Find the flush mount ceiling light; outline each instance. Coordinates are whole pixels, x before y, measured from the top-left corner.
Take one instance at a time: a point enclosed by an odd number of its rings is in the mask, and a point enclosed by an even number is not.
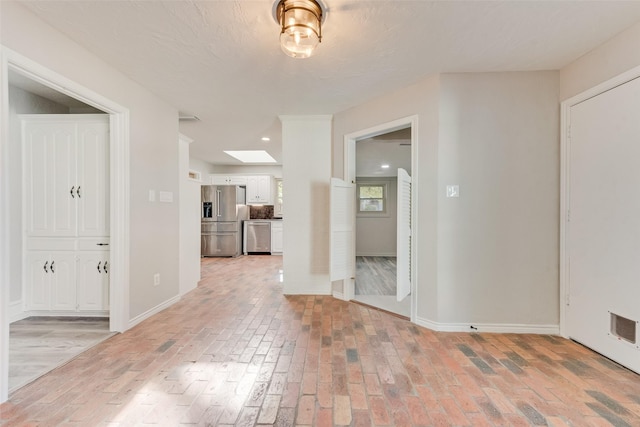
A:
[[[281,48],[287,55],[296,58],[306,58],[312,55],[315,48],[321,41],[322,35],[321,26],[324,16],[324,10],[318,0],[277,0],[274,6],[274,16],[281,28],[280,39]]]

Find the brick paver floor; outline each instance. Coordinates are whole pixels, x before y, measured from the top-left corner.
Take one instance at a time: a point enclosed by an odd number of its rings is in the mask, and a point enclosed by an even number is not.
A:
[[[281,256],[251,256],[234,259],[204,258],[202,283],[178,303],[126,332],[115,336],[13,394],[0,408],[0,425],[82,426],[183,425],[214,426],[292,425],[415,426],[520,426],[531,425],[570,426],[640,426],[640,376],[573,342],[556,336],[536,335],[434,332],[391,315],[327,296],[283,296],[280,280]]]

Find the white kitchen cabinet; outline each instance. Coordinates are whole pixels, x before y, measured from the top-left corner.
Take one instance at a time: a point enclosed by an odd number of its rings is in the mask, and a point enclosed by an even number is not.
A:
[[[246,192],[247,204],[272,204],[271,189],[271,183],[272,177],[268,175],[247,176],[247,185]]]
[[[109,123],[107,115],[21,115],[25,171],[24,195],[26,200],[25,223],[27,236],[45,236],[54,237],[77,236],[109,236]]]
[[[247,186],[247,177],[240,175],[231,175],[214,174],[210,175],[211,185],[240,185]]]
[[[283,225],[282,221],[271,221],[271,254],[281,254],[283,250]]]
[[[77,273],[77,297],[78,311],[85,311],[108,310],[109,306],[109,269],[110,271],[108,252],[81,252],[78,254]]]
[[[27,275],[26,279],[27,291],[27,310],[54,310],[75,310],[76,306],[75,253],[63,251],[33,251],[27,253]]]

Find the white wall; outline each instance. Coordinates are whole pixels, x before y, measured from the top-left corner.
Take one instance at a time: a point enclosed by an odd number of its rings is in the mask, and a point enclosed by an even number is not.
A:
[[[397,231],[397,178],[393,177],[382,178],[378,177],[356,177],[356,183],[381,183],[386,184],[387,190],[387,211],[383,214],[366,214],[356,215],[356,256],[387,256],[396,257]]]
[[[207,175],[213,173],[214,167],[212,164],[198,158],[190,157],[189,160],[189,168],[195,171],[200,172],[203,180],[203,184],[207,184],[209,182],[205,182]]]
[[[130,119],[130,303],[129,312],[132,319],[178,295],[178,179],[178,111],[76,43],[41,21],[20,4],[13,2],[1,2],[1,34],[2,45],[75,82],[130,110]],[[150,189],[158,191],[168,191],[174,193],[174,203],[154,203],[147,201]],[[153,287],[153,273],[161,273],[161,285]]]
[[[418,83],[336,115],[334,121],[334,176],[343,176],[343,135],[412,115],[418,115],[418,181],[413,184],[417,186],[418,226],[416,239],[417,257],[417,322],[441,329],[461,329],[470,324],[513,328],[524,325],[523,329],[553,331],[559,323],[558,294],[559,117],[557,72],[524,73],[448,74],[429,77]],[[459,184],[461,196],[456,199],[445,199],[446,184]]]
[[[284,278],[283,289],[285,294],[329,294],[331,290],[329,275],[329,191],[331,172],[331,116],[281,116],[282,126],[283,165],[283,192],[286,196],[287,211],[292,213],[285,216],[284,221],[283,250],[283,262]]]
[[[180,225],[179,255],[180,275],[180,295],[184,295],[195,288],[200,279],[200,254],[201,220],[200,211],[201,201],[200,182],[196,182],[189,179],[189,147],[193,140],[181,134],[179,140],[179,170],[180,190],[179,203]]]
[[[560,71],[560,100],[562,101],[587,90],[598,84],[640,65],[640,22],[614,37],[605,43],[564,67]]]
[[[11,160],[8,165],[10,182],[15,183],[22,183],[22,158],[21,127],[18,114],[69,114],[69,108],[16,87],[9,85],[9,130],[10,134],[8,151],[8,155]],[[15,304],[21,302],[22,296],[22,185],[12,185],[9,189],[9,220],[10,226],[9,245],[9,277],[10,285],[9,302],[12,306],[12,315],[14,310],[13,305],[21,311],[21,307]]]
[[[559,133],[558,72],[523,72],[519,73],[484,73],[446,74],[441,76],[440,127],[438,162],[440,190],[438,194],[438,252],[439,322],[446,324],[464,323],[495,324],[559,325],[558,239],[559,179]],[[459,184],[460,198],[446,198],[444,189],[447,184]]]

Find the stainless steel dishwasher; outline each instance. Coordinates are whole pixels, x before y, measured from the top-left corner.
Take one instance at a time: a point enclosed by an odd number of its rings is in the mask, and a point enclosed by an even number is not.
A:
[[[271,221],[250,220],[244,222],[244,254],[253,253],[271,253]]]

